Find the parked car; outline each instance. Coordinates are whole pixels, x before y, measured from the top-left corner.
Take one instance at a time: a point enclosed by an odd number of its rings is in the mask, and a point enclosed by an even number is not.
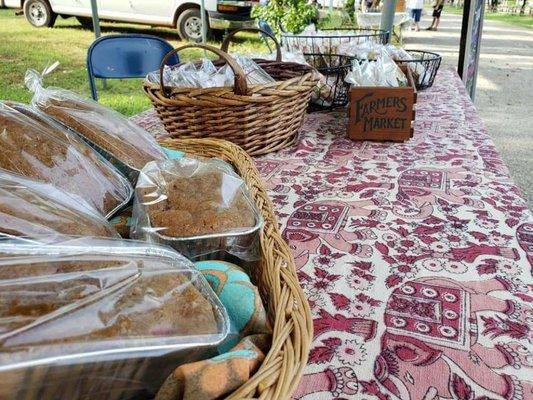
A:
[[[182,39],[193,41],[197,41],[201,38],[202,28],[200,6],[200,0],[97,0],[99,18],[105,20],[144,24],[154,26],[162,26],[175,27]],[[91,15],[91,0],[3,0],[6,7],[23,9],[26,20],[36,27],[52,27],[58,15],[65,17],[75,16],[83,26],[92,26]],[[235,29],[241,27],[254,26],[254,21],[250,16],[252,1],[246,0],[205,0],[205,7],[207,14],[208,30]]]

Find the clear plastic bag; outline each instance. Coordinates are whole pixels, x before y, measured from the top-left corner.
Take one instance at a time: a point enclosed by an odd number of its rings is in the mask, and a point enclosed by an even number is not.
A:
[[[383,50],[380,57],[378,59],[379,69],[381,77],[380,78],[383,86],[396,87],[402,87],[407,86],[408,83],[407,78],[403,72],[396,63],[393,58],[389,56],[386,50]]]
[[[34,112],[25,105],[13,104],[18,110],[0,102],[0,145],[2,149],[0,156],[0,168],[41,182],[48,183],[60,189],[84,199],[87,203],[104,216],[110,216],[128,202],[132,195],[133,189],[127,180],[108,162],[75,135],[47,118]],[[24,109],[24,113],[17,111]]]
[[[383,45],[383,44],[370,41],[359,43],[345,43],[339,46],[339,53],[362,59],[376,60],[382,53],[384,51],[395,60],[411,60],[412,58],[408,52],[402,48],[389,44]]]
[[[417,59],[414,56],[404,49],[391,44],[383,45],[379,43],[367,42],[359,44],[347,44],[339,46],[339,53],[357,57],[362,60],[378,60],[384,54],[388,55],[392,60],[400,62],[403,61],[411,61]],[[422,63],[416,62],[410,62],[408,65],[412,72],[414,77],[418,79],[418,84],[425,84],[430,78],[429,74],[426,74],[426,69]],[[397,86],[407,86],[407,80],[401,70],[394,72],[391,75],[396,77],[396,83],[391,81],[386,85]],[[348,77],[348,81],[355,81],[357,72],[353,72],[356,74]],[[393,67],[388,67],[389,71],[392,71]],[[378,79],[383,83],[383,79]],[[366,62],[361,61],[363,65]]]
[[[41,241],[48,241],[53,240],[59,235],[70,235],[119,237],[118,233],[107,220],[93,210],[91,206],[78,196],[68,194],[49,184],[37,182],[23,177],[17,174],[12,174],[0,169],[0,232],[5,235],[35,238]]]
[[[389,44],[385,46],[386,50],[391,57],[396,60],[411,60],[412,56],[404,49],[399,47],[397,47],[391,44]]]
[[[99,150],[107,158],[113,163],[117,160],[131,170],[138,171],[148,162],[154,160],[163,160],[167,158],[164,152],[149,133],[133,123],[120,114],[94,101],[84,98],[76,93],[59,88],[52,87],[44,88],[42,82],[43,77],[34,70],[27,70],[25,79],[26,85],[34,94],[32,101],[33,105],[75,131]],[[120,165],[119,167],[133,182],[136,178],[136,174],[131,174]]]
[[[355,60],[352,64],[352,68],[345,78],[345,82],[349,83],[354,86],[379,86],[394,87],[407,86],[408,83],[405,75],[385,49],[382,49],[379,56],[376,60]]]
[[[305,58],[303,53],[299,50],[295,50],[291,52],[286,50],[287,49],[281,48],[282,60],[284,62],[292,62],[305,65],[310,65]],[[273,61],[276,60],[276,54],[277,53],[273,52],[268,54],[264,54],[260,53],[248,54],[248,57],[252,59],[258,59],[269,60]]]
[[[247,83],[251,85],[264,84],[275,82],[275,79],[271,77],[271,76],[249,57],[241,55],[234,56],[236,61],[243,70],[246,77]],[[233,83],[234,77],[233,72],[229,66],[225,65],[222,69],[227,69],[226,75],[230,77]]]
[[[234,84],[234,74],[231,68],[227,64],[217,69],[210,59],[204,58],[199,66],[192,63],[183,64],[177,67],[173,67],[165,66],[163,72],[163,78],[165,86],[176,87],[199,87],[203,88],[218,87],[232,87]],[[248,85],[254,85],[275,82],[273,78],[256,63],[250,57],[238,55],[233,57],[244,71]],[[158,84],[160,83],[160,75],[159,71],[154,71],[148,74],[146,78],[148,82]]]
[[[311,102],[320,106],[325,107],[329,107],[333,103],[337,84],[342,84],[342,80],[338,79],[338,75],[327,75],[319,74],[319,80],[316,85],[311,95]]]
[[[424,62],[409,62],[405,64],[411,69],[413,76],[419,85],[424,85],[428,84],[431,78],[431,74],[427,72]],[[400,61],[413,61],[420,60],[422,56],[420,56],[416,53],[410,53],[402,49],[402,51],[397,54],[395,58]]]
[[[227,312],[201,274],[182,256],[168,249],[128,241],[84,238],[62,243],[40,246],[30,242],[14,241],[0,242],[0,398],[36,400],[102,398],[103,393],[108,400],[154,396],[165,378],[181,363],[208,358],[216,353],[216,348],[228,334],[229,326]]]
[[[193,63],[187,63],[176,67],[165,65],[163,71],[163,79],[166,87],[183,87],[185,88],[201,87],[198,77],[199,72]],[[146,78],[149,82],[159,84],[160,80],[160,75],[159,71],[153,71],[148,74]]]
[[[360,59],[369,59],[371,60],[377,58],[381,52],[384,46],[380,43],[369,41],[359,43],[345,43],[341,44],[338,48],[339,54],[345,54],[343,55],[353,56]]]
[[[372,75],[371,75],[366,72],[368,68],[369,62],[368,60],[364,60],[360,61],[355,59],[352,63],[352,67],[351,71],[347,74],[344,81],[354,86],[372,86],[374,83]]]
[[[228,253],[247,261],[257,260],[259,256],[258,236],[262,223],[261,217],[251,199],[244,183],[228,164],[216,159],[193,159],[185,157],[177,160],[149,163],[142,171],[136,186],[131,233],[132,238],[170,245],[190,259],[199,260],[211,254]]]

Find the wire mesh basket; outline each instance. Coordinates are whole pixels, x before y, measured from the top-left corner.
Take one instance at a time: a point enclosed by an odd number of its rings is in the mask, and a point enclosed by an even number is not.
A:
[[[419,50],[406,50],[406,52],[413,58],[409,60],[400,60],[396,59],[397,63],[409,66],[412,73],[415,84],[417,90],[427,89],[433,85],[436,75],[441,63],[442,58],[439,54],[431,52]]]
[[[350,56],[334,54],[304,53],[304,56],[307,62],[318,70],[322,76],[319,81],[311,98],[311,110],[313,111],[345,106],[348,102],[348,97],[350,85],[344,81],[345,78],[352,66],[352,62],[356,58]]]
[[[389,32],[387,31],[375,29],[355,29],[327,29],[301,34],[295,34],[284,32],[281,35],[283,47],[288,51],[292,52],[297,51],[310,54],[338,54],[338,47],[342,44],[359,44],[367,42],[371,42],[383,44],[387,43]]]

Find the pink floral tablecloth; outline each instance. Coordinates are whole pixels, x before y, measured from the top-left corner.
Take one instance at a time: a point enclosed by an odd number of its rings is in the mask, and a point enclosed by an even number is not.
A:
[[[340,112],[311,114],[307,116],[298,145],[255,160],[277,207],[278,217],[296,260],[299,278],[311,305],[314,322],[314,339],[304,377],[294,397],[298,399],[478,399],[533,399],[533,313],[532,309],[533,219],[519,190],[509,178],[508,172],[456,74],[451,69],[442,69],[432,90],[419,93],[414,137],[404,144],[355,142],[345,138],[347,118]],[[137,121],[159,136],[164,134],[155,116],[151,113],[138,116]]]

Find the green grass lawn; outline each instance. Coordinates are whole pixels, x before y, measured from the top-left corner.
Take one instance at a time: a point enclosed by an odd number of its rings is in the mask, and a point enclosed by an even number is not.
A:
[[[485,19],[503,22],[522,27],[533,29],[533,17],[526,15],[522,16],[518,15],[514,15],[499,13],[485,12]],[[460,7],[456,7],[446,6],[443,13],[449,12],[455,14],[462,14],[464,10]]]
[[[62,64],[45,79],[45,84],[66,88],[90,97],[86,66],[86,52],[94,37],[92,32],[83,28],[74,18],[64,19],[58,18],[54,28],[34,28],[21,16],[14,16],[14,10],[1,9],[0,14],[0,99],[29,102],[32,96],[24,84],[24,76],[27,69],[31,68],[41,71],[46,65],[58,60]],[[108,80],[107,89],[102,90],[100,81],[98,85],[99,101],[126,115],[133,115],[150,107],[150,102],[142,92],[140,79],[126,80]],[[102,23],[102,34],[125,33],[140,33],[156,35],[165,39],[175,46],[181,43],[177,34],[172,29],[154,28],[138,25],[110,23]],[[237,52],[246,53],[268,51],[256,35],[244,34],[236,38],[236,43],[231,48]],[[213,45],[219,47],[220,43],[213,43]]]
[[[463,9],[462,7],[447,5],[446,4],[443,13],[458,14],[463,14]],[[426,7],[426,11],[428,11],[432,12],[432,9],[427,9]]]
[[[494,13],[486,13],[485,18],[489,20],[499,21],[511,24],[528,28],[533,29],[533,17],[531,16],[510,15],[506,14]]]

